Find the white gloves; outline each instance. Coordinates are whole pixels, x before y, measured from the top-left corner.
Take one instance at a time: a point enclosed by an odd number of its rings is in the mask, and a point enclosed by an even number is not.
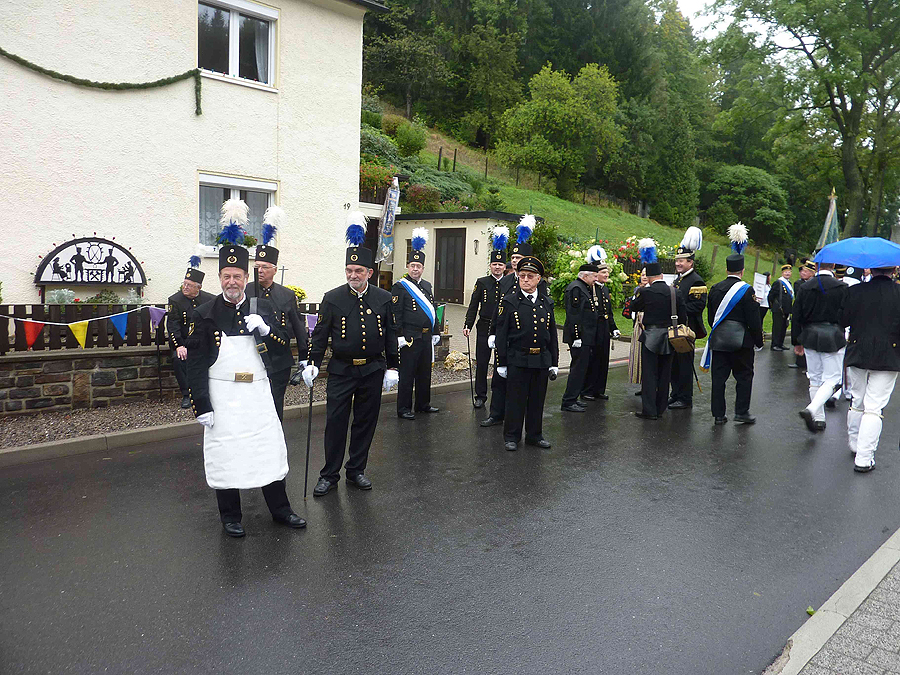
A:
[[[409,346],[410,343],[408,343],[405,337],[398,337],[398,349],[401,349],[405,347]]]
[[[302,374],[303,379],[306,385],[311,388],[314,380],[319,373],[319,369],[314,365],[308,365],[303,369]]]
[[[550,374],[554,376],[555,378],[558,374],[559,368],[557,367],[550,367],[549,370]]]
[[[399,375],[398,370],[390,369],[385,371],[383,382],[383,390],[386,392],[390,391],[399,381]]]
[[[302,370],[306,368],[308,364],[308,360],[301,360],[303,361],[299,361],[298,366],[300,370]]]
[[[214,423],[214,413],[211,411],[200,415],[196,418],[197,422],[198,422],[205,427],[212,428]]]
[[[489,334],[487,343],[489,348],[491,349],[495,349],[496,340],[496,336],[494,335],[490,335]]]
[[[577,339],[573,341],[572,346],[574,348],[581,348],[583,343],[581,339]]]
[[[439,335],[433,335],[432,338],[432,345],[435,346],[439,345],[441,341],[441,336]]]
[[[254,330],[258,330],[259,335],[264,337],[270,333],[270,327],[265,322],[259,314],[249,314],[245,317],[244,322],[249,332],[253,332]]]
[[[505,366],[498,366],[496,369],[496,373],[500,376],[504,378],[508,377],[507,376],[507,367]]]
[[[614,329],[612,336],[614,339],[618,339],[621,335],[621,331],[617,329],[615,331]]]

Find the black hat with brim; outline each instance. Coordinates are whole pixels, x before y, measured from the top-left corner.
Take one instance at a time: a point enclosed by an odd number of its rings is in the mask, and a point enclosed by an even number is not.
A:
[[[580,266],[579,272],[592,272],[594,273],[599,272],[599,268],[595,265],[590,263],[585,263]]]
[[[347,248],[345,265],[356,265],[374,269],[374,257],[371,250],[361,247],[352,246]]]
[[[419,263],[424,265],[425,261],[425,255],[424,251],[418,250],[412,250],[409,255],[407,260],[407,264],[415,262]]]
[[[489,263],[506,263],[505,252],[501,250],[491,250]]]
[[[236,245],[223,245],[219,251],[219,270],[229,267],[237,267],[248,273],[249,269],[249,252],[246,248]]]
[[[528,242],[524,242],[522,243],[515,243],[512,248],[511,255],[533,256],[533,250],[532,245]]]
[[[683,246],[679,246],[674,257],[676,259],[682,259],[695,260],[695,251],[692,250]]]
[[[198,269],[192,267],[188,268],[185,274],[185,279],[202,285],[203,280],[205,276],[205,273]]]
[[[524,256],[518,263],[516,269],[517,272],[528,271],[533,272],[541,276],[544,276],[544,267],[542,262],[537,258],[533,256]]]
[[[738,272],[744,270],[745,266],[744,256],[736,254],[735,255],[731,255],[726,258],[726,268],[728,272]]]
[[[270,263],[273,265],[277,265],[279,250],[272,246],[264,245],[260,245],[256,247],[255,261]]]
[[[645,272],[648,277],[655,277],[662,275],[661,263],[657,262],[646,263]]]

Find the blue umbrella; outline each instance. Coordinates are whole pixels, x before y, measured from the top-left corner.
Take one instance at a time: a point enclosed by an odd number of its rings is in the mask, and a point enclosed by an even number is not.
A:
[[[828,263],[841,264],[861,268],[877,268],[892,267],[900,265],[900,245],[882,238],[854,237],[835,242],[822,248],[812,261],[816,263]]]

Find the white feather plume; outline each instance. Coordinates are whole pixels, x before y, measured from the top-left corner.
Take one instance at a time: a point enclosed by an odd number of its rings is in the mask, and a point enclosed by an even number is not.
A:
[[[734,243],[739,244],[745,244],[748,240],[748,229],[740,222],[739,222],[729,227],[728,232],[729,239]]]
[[[641,238],[638,243],[638,249],[646,249],[655,247],[656,245],[655,241],[651,238]]]
[[[598,245],[594,245],[589,248],[587,254],[587,263],[593,263],[602,262],[606,260],[608,256],[604,248]]]
[[[413,228],[412,235],[412,239],[418,238],[422,238],[426,243],[428,240],[429,234],[427,229],[423,227]]]
[[[231,198],[227,200],[222,204],[221,211],[221,216],[219,222],[223,227],[227,226],[233,222],[243,228],[248,225],[249,206],[243,200]]]
[[[495,238],[503,236],[508,239],[510,234],[509,227],[501,225],[493,228],[492,232]]]
[[[519,222],[519,225],[527,227],[534,231],[536,224],[536,220],[534,215],[526,214],[522,216]]]
[[[265,224],[269,224],[275,227],[279,230],[281,230],[286,217],[284,209],[274,205],[267,208],[264,215],[263,222]]]
[[[348,213],[346,220],[346,223],[344,227],[348,227],[351,225],[358,225],[365,229],[367,226],[367,219],[365,215],[360,211],[353,211]]]
[[[681,243],[681,246],[692,251],[699,251],[702,247],[702,231],[697,226],[691,226],[686,231]]]

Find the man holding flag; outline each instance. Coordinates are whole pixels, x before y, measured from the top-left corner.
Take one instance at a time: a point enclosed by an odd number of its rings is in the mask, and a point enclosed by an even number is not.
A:
[[[431,284],[423,279],[425,257],[424,248],[429,235],[425,228],[414,228],[412,235],[412,249],[408,258],[407,273],[392,286],[392,314],[397,336],[400,359],[397,417],[410,420],[416,419],[413,410],[413,389],[415,388],[415,412],[426,413],[439,412],[438,408],[431,406],[431,374],[434,357],[434,348],[440,341],[439,328]]]
[[[749,412],[751,398],[754,361],[754,346],[762,347],[764,337],[758,303],[750,285],[742,281],[744,266],[743,252],[748,242],[748,231],[740,222],[728,228],[734,254],[726,258],[727,278],[711,288],[708,297],[708,316],[711,329],[701,360],[701,369],[707,371],[712,370],[712,395],[711,406],[715,425],[721,425],[728,421],[726,415],[725,386],[729,376],[733,374],[736,381],[735,421],[746,424],[753,424],[756,420]]]

